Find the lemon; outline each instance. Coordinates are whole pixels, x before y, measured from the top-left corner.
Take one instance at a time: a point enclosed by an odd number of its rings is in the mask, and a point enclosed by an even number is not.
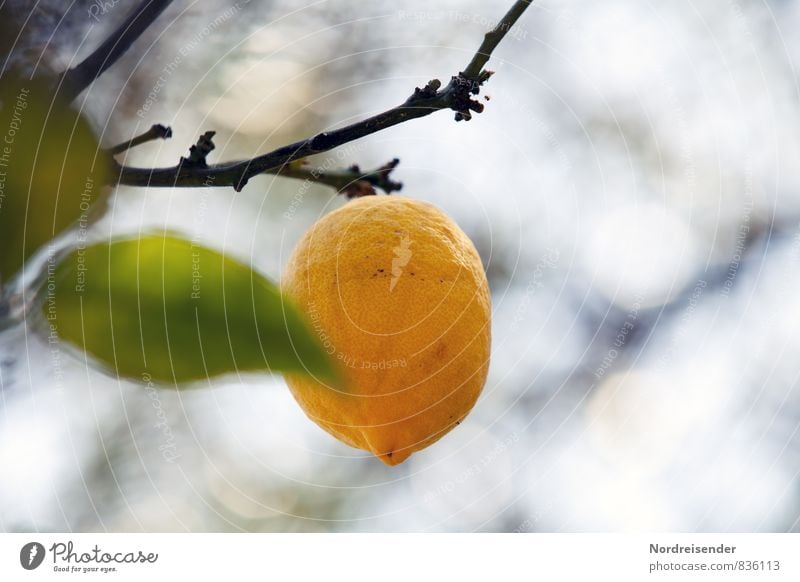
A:
[[[489,363],[491,306],[487,280],[478,254],[469,238],[448,216],[431,204],[399,196],[366,196],[352,201],[323,217],[306,232],[291,255],[282,279],[283,290],[305,311],[311,326],[335,364],[343,381],[335,386],[306,375],[286,374],[286,379],[292,393],[309,418],[332,435],[351,446],[370,451],[387,465],[395,465],[441,438],[463,420],[478,399],[486,380]]]

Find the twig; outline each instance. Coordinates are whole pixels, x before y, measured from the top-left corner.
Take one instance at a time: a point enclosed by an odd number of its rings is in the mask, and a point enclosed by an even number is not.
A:
[[[470,107],[479,112],[483,105],[470,99],[468,84],[452,81],[443,91],[436,91],[440,84],[438,80],[434,80],[423,89],[418,89],[404,104],[362,121],[331,132],[323,132],[313,137],[280,148],[252,159],[198,167],[181,164],[172,167],[151,169],[119,166],[115,179],[118,184],[138,186],[165,187],[232,186],[239,192],[253,175],[270,172],[279,172],[290,162],[323,152],[408,120],[425,116],[441,109],[457,107],[464,110]]]
[[[377,115],[333,131],[320,133],[310,138],[281,147],[273,151],[251,159],[211,165],[189,165],[182,163],[171,167],[154,169],[117,166],[113,180],[119,184],[137,186],[168,187],[231,186],[239,192],[251,177],[263,173],[284,173],[288,163],[316,154],[322,153],[365,136],[407,121],[423,117],[443,109],[453,109],[457,121],[471,119],[472,112],[483,112],[483,104],[472,98],[493,73],[482,69],[494,50],[523,12],[530,4],[530,0],[517,0],[496,27],[485,35],[483,42],[465,70],[452,78],[442,90],[439,79],[432,80],[423,89],[417,88],[404,103]]]
[[[297,160],[278,168],[267,170],[266,173],[328,185],[351,198],[375,194],[375,188],[379,188],[388,194],[402,189],[402,183],[391,180],[390,175],[399,163],[399,159],[395,159],[371,171],[363,172],[357,164],[345,169],[339,168],[311,168],[306,160]],[[180,167],[187,169],[207,168],[207,155],[216,148],[213,139],[215,131],[207,131],[199,137],[197,143],[191,146],[188,157],[181,157]],[[172,137],[171,129],[160,124],[155,124],[151,129],[127,142],[106,150],[111,156],[121,153],[134,146],[155,139]],[[212,186],[210,182],[203,186]],[[147,186],[146,182],[138,185]],[[112,165],[117,163],[112,160]]]
[[[479,80],[485,66],[494,50],[528,7],[533,0],[517,0],[493,30],[485,34],[484,40],[467,67],[462,73],[463,76],[472,80]]]
[[[141,144],[159,139],[168,139],[172,137],[172,129],[160,124],[155,124],[146,132],[127,141],[106,150],[109,155],[117,155]]]
[[[73,100],[97,78],[115,63],[167,7],[171,4],[172,0],[143,0],[128,16],[122,24],[94,51],[84,60],[73,68],[65,72],[62,85],[59,91],[61,96],[69,103]]]
[[[345,194],[348,198],[352,198],[375,194],[375,188],[379,188],[387,194],[402,189],[402,183],[396,182],[390,179],[390,175],[399,163],[399,159],[395,158],[386,164],[369,172],[362,172],[358,165],[354,165],[346,169],[337,169],[329,170],[321,168],[311,169],[302,161],[289,164],[281,169],[271,172],[283,177],[287,177],[315,182],[331,186],[339,192]]]

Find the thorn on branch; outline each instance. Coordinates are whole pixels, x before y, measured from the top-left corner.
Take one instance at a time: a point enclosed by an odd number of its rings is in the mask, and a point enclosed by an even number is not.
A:
[[[217,132],[214,131],[207,131],[199,137],[197,143],[191,147],[188,158],[181,156],[180,166],[185,167],[199,167],[204,168],[208,166],[206,158],[209,153],[214,150],[216,146],[213,142],[213,138]]]
[[[246,186],[249,181],[249,176],[244,171],[239,174],[237,178],[234,179],[233,183],[233,187],[236,192],[241,192],[244,187]]]

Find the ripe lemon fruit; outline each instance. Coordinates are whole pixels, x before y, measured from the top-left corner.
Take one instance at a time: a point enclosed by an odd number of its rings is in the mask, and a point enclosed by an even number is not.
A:
[[[286,374],[286,380],[296,400],[314,422],[338,439],[354,447],[370,451],[387,465],[395,465],[439,439],[462,421],[474,405],[484,385],[490,360],[490,293],[479,255],[465,233],[446,215],[431,204],[397,196],[370,196],[358,198],[323,217],[306,232],[291,255],[283,275],[282,288],[306,312],[313,332],[317,334],[344,381],[334,386],[306,375]]]

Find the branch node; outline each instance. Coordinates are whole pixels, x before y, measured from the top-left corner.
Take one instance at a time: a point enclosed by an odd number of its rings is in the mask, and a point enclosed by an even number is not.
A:
[[[313,137],[310,142],[310,146],[313,150],[324,151],[329,149],[329,134],[326,132],[321,132]]]
[[[439,79],[431,79],[423,88],[415,87],[414,93],[411,99],[429,99],[437,96],[439,90],[442,84]]]
[[[182,156],[179,165],[183,167],[197,167],[204,168],[208,167],[206,159],[208,154],[215,149],[215,145],[212,140],[216,133],[215,131],[207,131],[199,137],[197,143],[191,147],[188,158]]]

